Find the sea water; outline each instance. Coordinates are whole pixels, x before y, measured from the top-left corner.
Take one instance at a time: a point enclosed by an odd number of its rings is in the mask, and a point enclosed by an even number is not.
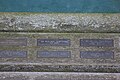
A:
[[[92,12],[92,13],[97,12],[103,12],[107,13],[110,12],[115,13],[113,12],[118,13],[120,12],[120,0],[0,0],[0,12],[57,12],[78,13],[83,12],[87,13]]]

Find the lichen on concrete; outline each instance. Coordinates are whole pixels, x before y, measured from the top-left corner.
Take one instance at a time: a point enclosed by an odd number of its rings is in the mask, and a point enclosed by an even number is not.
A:
[[[120,14],[118,13],[108,14],[110,13],[84,13],[86,14],[78,13],[75,14],[71,13],[0,13],[0,30],[5,30],[10,31],[8,30],[17,31],[41,31],[46,32],[44,31],[53,32],[53,31],[56,32],[120,32]]]

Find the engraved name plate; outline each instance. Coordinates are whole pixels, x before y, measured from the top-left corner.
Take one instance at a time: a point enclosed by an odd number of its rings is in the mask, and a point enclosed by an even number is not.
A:
[[[112,79],[106,78],[108,79],[102,78],[93,78],[91,79],[80,79],[83,80],[118,80],[116,79]]]
[[[69,51],[38,51],[37,53],[37,57],[44,58],[70,58],[71,56],[71,52]]]
[[[68,39],[38,39],[37,41],[37,45],[40,46],[70,46],[70,40]]]
[[[114,45],[114,40],[112,39],[80,39],[80,46],[87,47],[113,47]]]
[[[27,51],[0,51],[0,58],[26,58],[27,56]]]
[[[27,39],[0,39],[0,46],[27,46]]]
[[[114,57],[114,52],[110,51],[82,51],[80,52],[80,56],[81,58],[94,59],[100,59],[98,58],[105,59],[113,59]]]

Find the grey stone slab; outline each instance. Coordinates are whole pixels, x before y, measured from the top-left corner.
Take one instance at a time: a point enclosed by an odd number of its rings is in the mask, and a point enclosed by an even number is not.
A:
[[[8,77],[4,77],[0,78],[0,80],[31,80],[25,76],[18,75],[20,76]]]
[[[0,41],[0,46],[27,46],[27,39],[20,39],[22,38],[18,39],[6,39],[8,38],[4,39],[1,38]]]
[[[80,51],[80,56],[81,58],[92,59],[100,59],[98,58],[107,59],[113,59],[114,57],[114,52],[110,51]]]
[[[39,72],[46,72],[44,71],[50,72],[48,71],[54,72],[58,71],[63,72],[63,71],[68,72],[70,71],[75,72],[120,72],[120,64],[119,66],[120,60],[120,51],[119,40],[120,34],[116,33],[108,33],[110,34],[102,33],[25,33],[17,32],[19,33],[13,32],[0,32],[0,39],[10,39],[27,38],[28,41],[27,46],[0,46],[0,52],[1,50],[4,51],[27,51],[27,57],[23,58],[13,58],[10,56],[12,58],[0,58],[0,71],[23,71],[28,72],[32,71]],[[80,46],[80,39],[101,39],[114,40],[114,46],[112,47],[84,47]],[[37,43],[37,39],[57,39],[57,40],[61,39],[70,39],[70,44],[70,46],[38,46]],[[69,55],[65,53],[59,53],[58,55],[58,52],[54,53],[49,52],[37,55],[37,51],[71,51],[71,56],[69,56],[70,54]],[[87,54],[86,52],[85,56],[83,53],[83,58],[81,58],[80,51],[106,51],[103,53],[93,53]],[[68,41],[64,41],[68,43],[69,41],[69,40]],[[1,56],[4,57],[5,54]],[[9,54],[6,55],[9,57]],[[112,53],[110,52],[114,52],[114,54]],[[20,53],[19,53],[20,55],[22,54]],[[14,53],[10,54],[11,55]],[[90,55],[90,60],[89,58]],[[59,44],[58,42],[57,44]],[[77,66],[74,66],[75,65]],[[97,65],[99,66],[96,66]]]
[[[27,51],[0,51],[0,58],[26,58],[27,56]]]
[[[40,46],[70,46],[70,39],[37,39],[37,45]]]
[[[44,58],[70,58],[71,56],[71,52],[69,51],[38,51],[37,53],[37,57]]]
[[[120,74],[118,73],[82,73],[68,72],[1,72],[0,75],[0,80],[119,80]]]
[[[85,47],[114,47],[114,40],[112,39],[80,39],[80,46]]]

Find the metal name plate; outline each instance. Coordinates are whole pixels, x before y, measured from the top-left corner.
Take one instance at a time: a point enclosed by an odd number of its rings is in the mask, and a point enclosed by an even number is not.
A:
[[[68,39],[37,39],[37,45],[40,46],[70,46],[70,40]]]
[[[0,46],[27,46],[27,39],[0,39]]]
[[[70,58],[71,56],[71,52],[69,51],[38,51],[37,53],[37,57],[44,58]]]
[[[27,51],[0,51],[0,58],[26,58],[27,56]]]
[[[84,79],[79,79],[82,80],[117,80],[117,79],[105,78],[107,79],[103,78],[93,78],[91,79],[88,78]]]
[[[114,40],[112,39],[80,39],[80,46],[85,47],[114,47]]]
[[[81,58],[92,59],[100,59],[98,58],[105,59],[113,59],[114,57],[114,52],[110,51],[82,51],[80,52],[80,56]]]

